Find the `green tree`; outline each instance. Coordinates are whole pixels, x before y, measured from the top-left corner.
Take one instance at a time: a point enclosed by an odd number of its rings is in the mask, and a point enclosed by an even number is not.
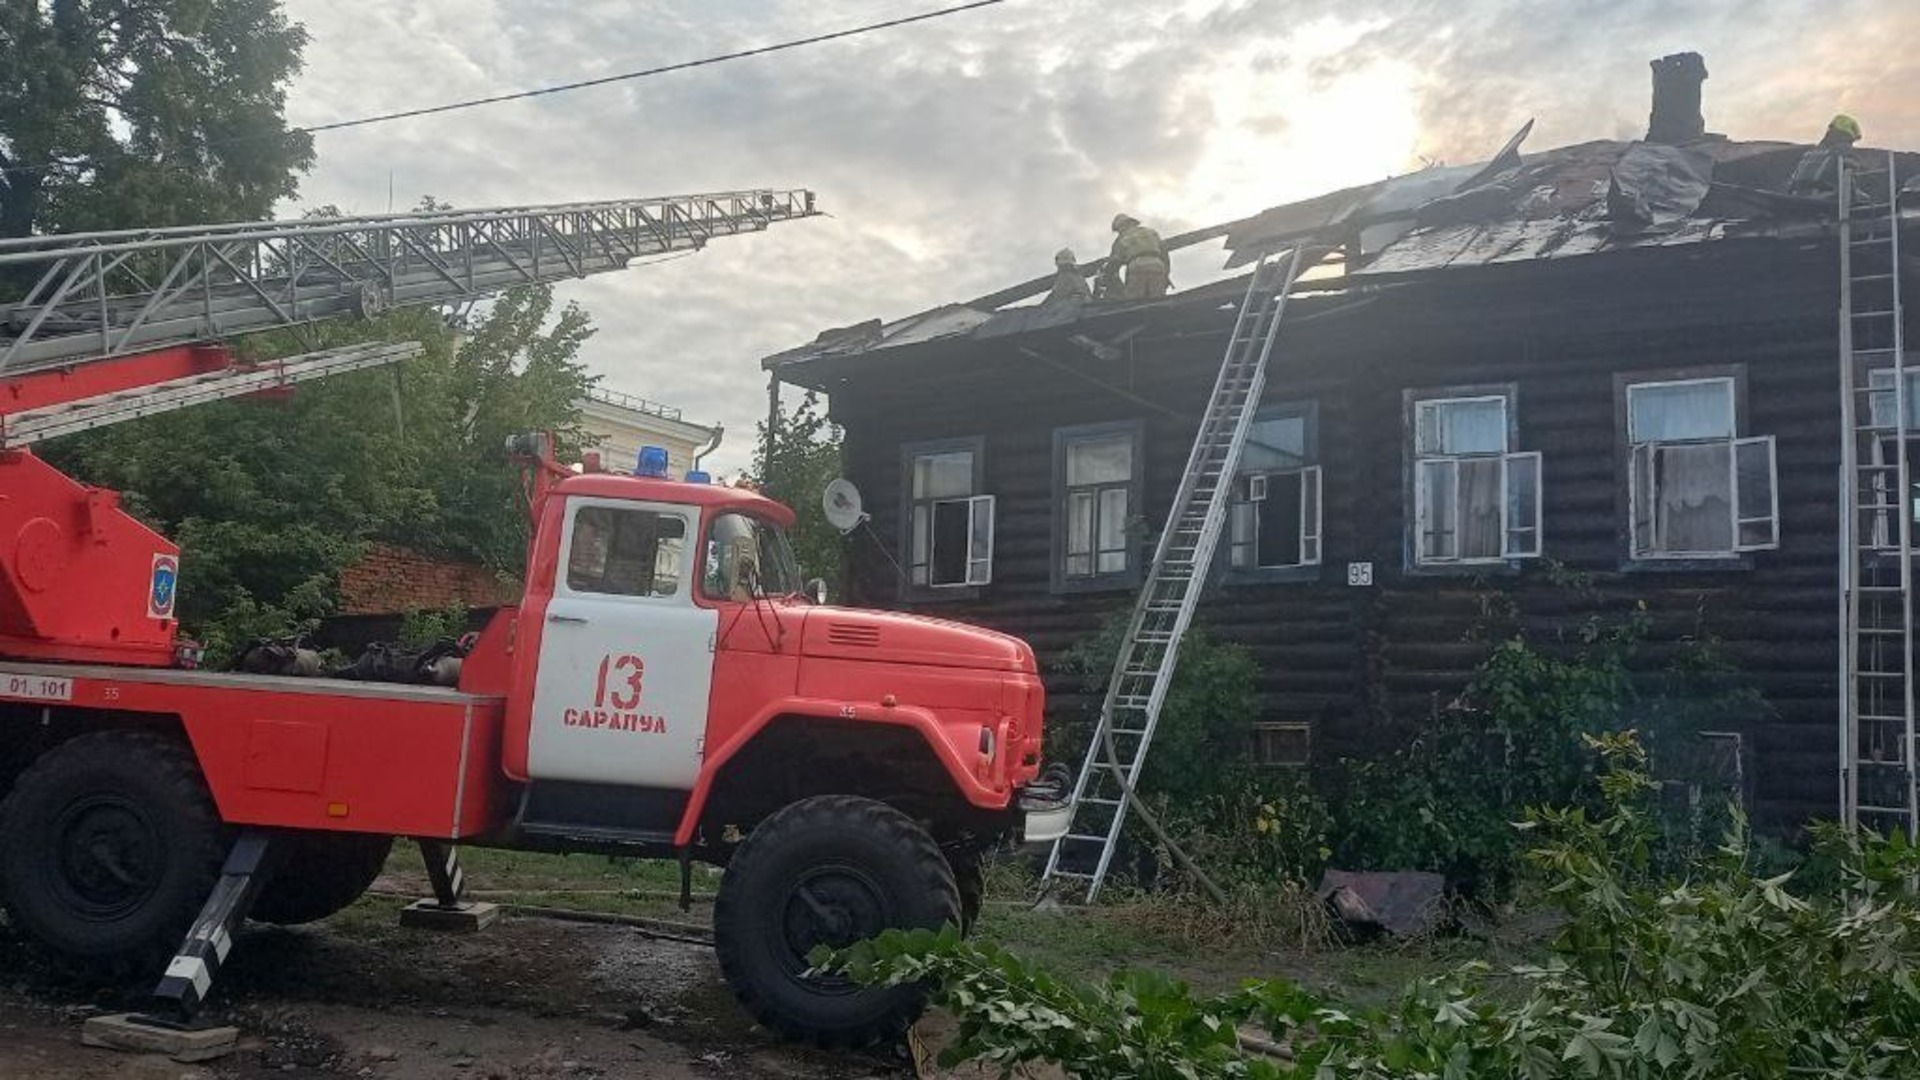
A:
[[[792,538],[802,573],[835,581],[839,575],[843,538],[839,531],[825,520],[821,497],[827,483],[841,474],[841,429],[828,418],[816,392],[809,390],[793,408],[782,407],[778,427],[770,439],[766,423],[758,424],[758,471],[753,477],[765,494],[791,507],[798,517]]]
[[[126,507],[184,548],[180,604],[183,626],[220,656],[251,637],[290,632],[333,610],[339,573],[375,538],[449,556],[478,559],[507,576],[521,573],[527,534],[516,471],[504,457],[505,436],[516,430],[553,430],[568,449],[579,441],[577,405],[591,382],[575,356],[592,329],[586,314],[571,304],[555,315],[550,289],[539,287],[505,293],[462,334],[431,309],[404,309],[370,321],[338,321],[247,339],[247,352],[262,357],[371,340],[411,340],[423,343],[423,354],[393,369],[360,372],[302,386],[287,399],[225,401],[58,440],[45,451],[55,464],[88,482],[123,491]]]
[[[11,0],[0,6],[0,236],[267,217],[276,201],[295,192],[295,178],[313,160],[310,136],[288,128],[284,116],[285,86],[300,67],[306,31],[286,19],[277,0]]]

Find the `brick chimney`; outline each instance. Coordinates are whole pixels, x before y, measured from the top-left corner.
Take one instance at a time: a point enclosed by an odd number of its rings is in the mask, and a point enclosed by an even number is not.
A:
[[[1652,104],[1646,142],[1680,145],[1700,139],[1706,134],[1702,108],[1702,85],[1708,75],[1703,59],[1699,53],[1681,52],[1651,61],[1653,89]]]

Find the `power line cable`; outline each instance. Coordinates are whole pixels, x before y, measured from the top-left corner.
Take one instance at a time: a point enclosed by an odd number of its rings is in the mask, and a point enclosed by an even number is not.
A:
[[[738,51],[592,79],[340,121],[289,128],[287,134],[301,133],[314,134],[353,128],[608,85],[724,63],[867,34],[911,24],[929,21],[1002,3],[1006,0],[975,0],[963,4]],[[0,168],[0,173],[23,173],[44,171],[84,163],[55,161],[29,165],[11,165]],[[277,136],[258,136],[209,141],[204,146],[225,146]]]
[[[1005,0],[974,0],[969,3],[813,36],[705,58],[587,80],[463,101],[305,127],[296,130],[319,133],[447,112],[593,87],[675,72],[807,46],[935,19],[998,4]]]

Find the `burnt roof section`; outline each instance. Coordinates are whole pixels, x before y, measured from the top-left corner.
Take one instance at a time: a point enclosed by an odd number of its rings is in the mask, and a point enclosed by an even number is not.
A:
[[[1711,135],[1682,146],[1648,142],[1594,141],[1522,156],[1517,149],[1532,127],[1530,121],[1488,163],[1433,168],[1272,208],[1248,218],[1171,238],[1169,248],[1225,235],[1229,268],[1304,244],[1335,248],[1332,261],[1345,272],[1303,283],[1312,293],[1337,293],[1370,285],[1431,280],[1469,268],[1515,267],[1624,251],[1682,247],[1743,238],[1803,238],[1830,230],[1835,208],[1831,199],[1790,196],[1785,188],[1809,145],[1778,142],[1737,142]],[[765,358],[765,369],[959,339],[982,340],[1057,328],[1122,312],[1143,317],[1155,310],[1220,305],[1245,290],[1244,276],[1146,302],[1045,304],[997,308],[1045,289],[1050,275],[965,303],[950,304],[890,322],[877,320],[822,332],[815,342]],[[1902,174],[1920,174],[1920,154],[1897,154]],[[1886,152],[1860,150],[1863,159]]]

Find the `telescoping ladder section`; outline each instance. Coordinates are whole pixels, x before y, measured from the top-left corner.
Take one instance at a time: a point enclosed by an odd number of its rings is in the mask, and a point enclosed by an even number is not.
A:
[[[1916,502],[1908,454],[1914,416],[1920,409],[1905,364],[1900,274],[1899,183],[1894,156],[1867,168],[1843,157],[1838,170],[1841,286],[1840,334],[1846,507],[1843,521],[1842,776],[1843,819],[1851,827],[1913,836],[1920,817],[1915,768],[1913,531]]]
[[[0,377],[347,314],[372,315],[393,306],[461,303],[518,285],[549,282],[623,268],[633,259],[702,246],[712,238],[762,230],[772,223],[816,214],[812,192],[760,190],[670,197],[470,211],[448,211],[43,236],[0,241],[0,294],[21,299],[0,305]]]
[[[1265,256],[1254,271],[1170,512],[1117,655],[1098,723],[1074,786],[1072,822],[1067,835],[1054,842],[1043,877],[1085,884],[1085,900],[1095,900],[1109,870],[1177,662],[1179,645],[1191,621],[1225,517],[1227,496],[1264,387],[1266,369],[1289,294],[1308,257],[1297,249]]]

